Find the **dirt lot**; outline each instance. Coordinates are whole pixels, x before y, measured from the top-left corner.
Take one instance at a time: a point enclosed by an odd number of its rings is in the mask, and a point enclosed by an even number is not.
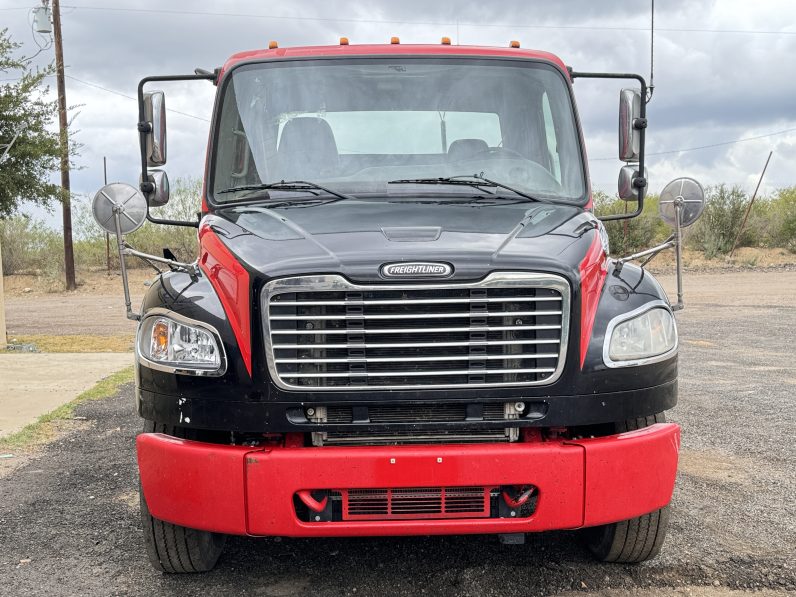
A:
[[[786,268],[764,273],[731,271],[687,276],[686,310],[678,315],[682,343],[680,402],[668,417],[683,426],[683,450],[669,536],[659,559],[637,567],[595,564],[570,532],[533,535],[525,546],[502,546],[492,537],[319,540],[232,539],[216,571],[197,577],[167,577],[153,571],[145,560],[138,517],[133,439],[140,427],[129,386],[113,399],[81,405],[74,429],[0,481],[0,594],[269,595],[537,595],[587,593],[606,595],[730,595],[741,589],[777,594],[796,590],[796,474],[796,416],[793,399],[795,385],[796,272]],[[37,298],[31,295],[27,307],[33,309]],[[668,289],[672,278],[663,276]]]

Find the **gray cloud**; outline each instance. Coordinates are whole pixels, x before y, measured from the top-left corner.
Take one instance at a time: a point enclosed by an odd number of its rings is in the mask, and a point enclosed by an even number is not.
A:
[[[498,3],[413,0],[333,3],[316,0],[297,0],[286,7],[239,0],[166,4],[152,0],[133,3],[106,5],[154,12],[137,12],[64,8],[65,59],[71,76],[133,96],[139,79],[148,74],[191,72],[194,67],[214,68],[236,51],[265,46],[273,38],[283,46],[329,44],[346,34],[353,43],[385,43],[391,35],[399,35],[404,43],[436,42],[445,34],[465,44],[505,46],[510,39],[519,39],[523,46],[551,50],[577,69],[649,73],[648,3],[631,0],[610,3],[579,0],[552,2],[508,0]],[[796,127],[796,79],[782,75],[796,53],[796,35],[729,34],[665,31],[661,29],[756,29],[774,31],[796,20],[796,4],[789,2],[750,3],[739,0],[706,3],[696,0],[658,2],[656,18],[655,95],[649,106],[649,151],[699,146]],[[137,147],[135,102],[68,79],[68,102],[82,104],[76,123],[84,148],[79,162],[84,168],[73,174],[75,191],[91,194],[101,183],[103,154],[108,157],[111,179],[136,180]],[[796,133],[718,148],[650,158],[653,191],[675,174],[698,175],[709,183],[725,180],[752,186],[769,148],[776,148],[768,179],[776,184],[794,184]],[[579,80],[574,87],[590,155],[596,159],[616,154],[616,107],[620,83]],[[169,174],[172,178],[202,173],[208,124],[170,112]],[[169,107],[207,118],[211,111],[214,87],[204,83],[167,87]],[[29,54],[32,46],[26,11],[4,11],[0,17]],[[591,176],[596,185],[612,192],[619,161],[597,160],[591,163]],[[161,10],[315,17],[323,20],[309,20],[157,13]],[[526,26],[590,27],[591,29],[530,28]]]

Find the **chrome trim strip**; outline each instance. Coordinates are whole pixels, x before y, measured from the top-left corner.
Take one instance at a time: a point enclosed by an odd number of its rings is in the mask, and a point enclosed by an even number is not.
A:
[[[135,345],[135,357],[140,365],[156,370],[176,374],[196,376],[218,377],[224,375],[227,369],[227,358],[224,346],[217,329],[209,324],[188,318],[176,312],[163,308],[158,307],[150,310],[143,316],[137,327]],[[146,321],[156,317],[171,319],[179,323],[203,329],[213,335],[219,350],[220,365],[217,369],[181,367],[153,361],[143,356],[141,349],[141,332]]]
[[[517,272],[495,272],[476,282],[450,282],[387,284],[358,284],[350,282],[340,275],[299,276],[274,280],[264,286],[261,298],[261,307],[268,370],[273,381],[281,390],[311,392],[364,390],[373,391],[458,388],[516,387],[550,385],[559,379],[565,365],[569,335],[571,290],[566,278],[552,274]],[[279,348],[298,347],[305,349],[329,347],[349,349],[357,346],[274,344],[277,335],[319,335],[361,333],[367,334],[465,332],[525,330],[560,329],[560,339],[552,340],[485,341],[399,343],[360,344],[369,348],[390,347],[457,346],[522,344],[558,344],[559,351],[558,362],[548,378],[538,381],[457,384],[444,384],[316,386],[299,386],[284,380],[307,376],[299,374],[286,378],[278,372],[274,351]],[[545,326],[491,326],[422,329],[305,330],[272,330],[268,316],[273,297],[286,293],[308,292],[434,290],[479,288],[545,288],[557,291],[561,297],[550,297],[561,301],[561,324]],[[463,373],[441,372],[436,375],[486,374],[486,370],[468,371]],[[499,374],[523,373],[527,370],[493,370]],[[512,297],[507,303],[530,297]],[[360,305],[366,301],[352,302],[343,304]],[[346,376],[361,377],[363,375],[346,373]],[[276,304],[292,305],[290,301],[281,302]],[[409,376],[396,371],[395,376]],[[483,302],[469,299],[465,302]],[[371,372],[374,376],[389,377],[381,375]],[[444,300],[433,300],[430,304]],[[418,374],[430,375],[425,371]],[[319,300],[320,304],[330,304]]]
[[[662,300],[656,300],[647,303],[632,311],[616,316],[609,322],[607,326],[603,344],[603,360],[606,366],[610,368],[618,368],[645,365],[662,361],[667,359],[676,354],[679,348],[679,339],[676,319],[670,305]],[[662,308],[671,314],[674,325],[675,342],[673,348],[663,353],[646,358],[623,361],[615,361],[610,358],[610,342],[613,332],[617,325],[641,315],[655,308]]]

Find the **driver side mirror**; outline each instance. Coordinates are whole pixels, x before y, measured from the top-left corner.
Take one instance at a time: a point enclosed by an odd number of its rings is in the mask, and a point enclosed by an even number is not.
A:
[[[641,120],[641,95],[639,91],[634,89],[624,89],[620,91],[619,114],[619,160],[627,162],[639,162],[640,136],[641,130],[647,124]]]
[[[144,92],[144,109],[146,122],[151,126],[146,138],[147,164],[150,167],[156,167],[163,166],[166,162],[166,119],[165,96],[164,92],[160,91]]]

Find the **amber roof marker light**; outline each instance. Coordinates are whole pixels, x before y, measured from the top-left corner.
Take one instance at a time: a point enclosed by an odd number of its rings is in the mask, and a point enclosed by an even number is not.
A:
[[[274,41],[270,41],[268,45],[268,49],[277,49],[278,47],[278,42]]]
[[[349,44],[349,39],[346,37],[340,37],[339,41],[339,45],[344,46],[350,45]]]
[[[442,37],[441,40],[441,44],[444,45],[451,45],[451,38],[449,37]]]
[[[395,36],[394,36],[390,38],[390,43],[394,45],[399,44],[400,44],[400,40],[399,37]]]
[[[511,40],[509,46],[511,48],[520,48],[520,42],[516,40]]]

